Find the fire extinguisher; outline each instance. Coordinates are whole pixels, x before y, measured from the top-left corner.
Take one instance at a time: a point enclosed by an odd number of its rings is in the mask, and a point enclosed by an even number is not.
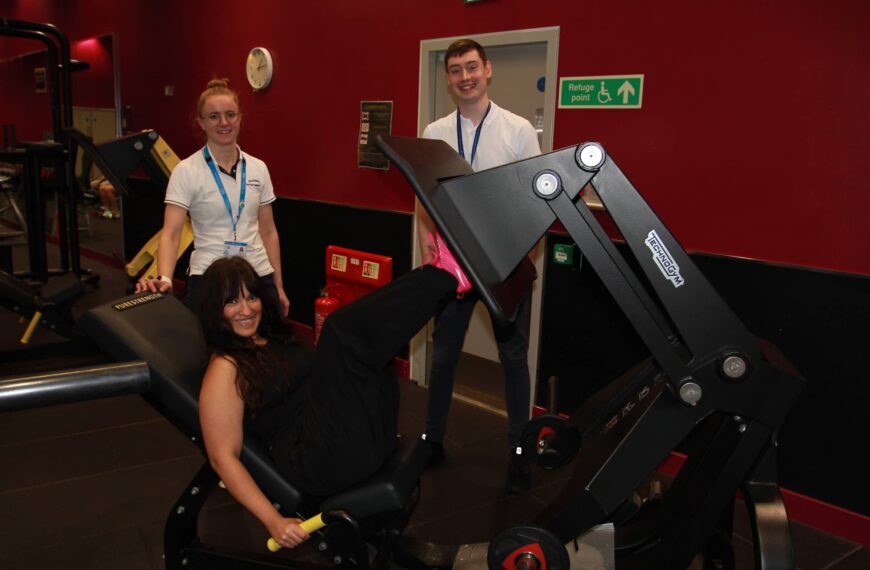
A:
[[[329,296],[328,288],[323,288],[320,293],[322,295],[315,301],[314,316],[314,343],[317,344],[324,323],[328,316],[341,305],[340,301],[335,297]]]

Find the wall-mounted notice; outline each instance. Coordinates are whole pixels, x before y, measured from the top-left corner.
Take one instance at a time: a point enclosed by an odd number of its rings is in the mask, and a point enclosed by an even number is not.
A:
[[[388,170],[390,161],[375,147],[375,136],[379,134],[391,135],[392,101],[362,101],[360,107],[360,125],[358,143],[358,163],[359,167]]]
[[[564,77],[559,79],[559,108],[642,108],[644,75],[578,77]]]

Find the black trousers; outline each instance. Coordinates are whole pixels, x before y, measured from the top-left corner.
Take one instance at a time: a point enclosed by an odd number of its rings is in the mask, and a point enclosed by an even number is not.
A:
[[[480,299],[475,291],[469,291],[464,297],[445,304],[436,316],[433,334],[433,353],[430,373],[425,432],[428,440],[443,442],[447,432],[448,414],[452,399],[455,373],[475,306]],[[530,377],[528,358],[531,295],[527,293],[519,308],[515,322],[502,326],[492,323],[493,330],[504,375],[505,401],[508,418],[507,443],[511,448],[521,445],[522,432],[530,417]]]
[[[301,409],[299,418],[295,418],[272,444],[272,454],[282,474],[302,491],[310,495],[325,496],[346,488],[374,473],[395,449],[398,409],[398,387],[392,364],[394,356],[428,321],[445,301],[455,298],[456,280],[448,272],[425,265],[331,314],[324,324],[315,353],[313,368],[306,385],[308,397]]]

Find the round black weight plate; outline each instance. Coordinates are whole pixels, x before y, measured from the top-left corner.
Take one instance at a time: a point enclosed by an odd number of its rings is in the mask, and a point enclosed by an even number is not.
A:
[[[570,563],[568,553],[563,544],[551,533],[544,528],[529,526],[520,526],[507,529],[498,535],[489,545],[487,560],[490,570],[569,570]]]

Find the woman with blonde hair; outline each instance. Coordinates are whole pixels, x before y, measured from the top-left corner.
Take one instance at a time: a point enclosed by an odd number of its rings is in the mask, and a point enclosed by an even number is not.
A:
[[[212,79],[198,99],[196,122],[206,136],[206,145],[174,167],[166,192],[164,221],[157,253],[158,277],[153,279],[143,279],[136,283],[136,291],[168,292],[172,290],[177,253],[186,216],[190,215],[194,236],[194,246],[188,270],[187,305],[194,308],[197,287],[202,274],[219,257],[242,256],[252,265],[259,276],[274,287],[284,316],[289,313],[289,302],[283,289],[279,238],[271,207],[276,198],[267,166],[264,162],[242,151],[237,143],[242,117],[237,93],[229,88],[227,79]]]

